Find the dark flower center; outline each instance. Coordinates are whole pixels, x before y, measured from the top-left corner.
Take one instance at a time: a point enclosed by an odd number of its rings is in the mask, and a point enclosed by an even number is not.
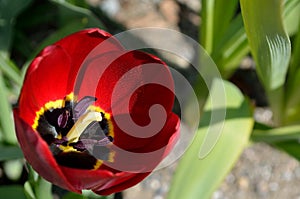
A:
[[[56,160],[60,165],[74,168],[87,169],[95,169],[99,167],[103,161],[112,161],[113,152],[109,149],[113,141],[113,137],[111,131],[107,114],[101,111],[97,111],[90,109],[92,105],[97,99],[93,97],[87,96],[77,102],[67,99],[67,96],[63,101],[63,106],[57,107],[45,106],[43,114],[39,115],[38,122],[36,129],[44,140],[46,141]]]

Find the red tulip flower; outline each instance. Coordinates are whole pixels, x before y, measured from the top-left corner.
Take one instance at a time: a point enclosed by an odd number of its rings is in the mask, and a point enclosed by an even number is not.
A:
[[[52,45],[45,48],[32,62],[27,71],[19,99],[18,107],[14,109],[14,114],[17,137],[26,159],[39,174],[50,182],[68,190],[79,193],[84,189],[90,189],[99,195],[106,195],[123,190],[136,184],[146,177],[168,154],[178,139],[180,119],[172,111],[174,98],[173,81],[169,70],[163,61],[152,55],[134,50],[128,51],[111,35],[101,30],[93,28],[81,31],[66,37]]]

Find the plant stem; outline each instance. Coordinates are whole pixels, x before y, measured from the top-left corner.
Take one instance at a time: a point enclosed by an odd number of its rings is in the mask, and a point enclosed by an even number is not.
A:
[[[267,94],[271,109],[273,113],[273,121],[276,127],[277,126],[281,126],[282,124],[282,120],[284,108],[284,90],[283,86],[280,86],[279,88],[275,90],[267,91]]]
[[[53,199],[52,192],[51,193],[52,184],[41,177],[39,176],[38,180],[35,187],[35,192],[36,198],[51,199]]]

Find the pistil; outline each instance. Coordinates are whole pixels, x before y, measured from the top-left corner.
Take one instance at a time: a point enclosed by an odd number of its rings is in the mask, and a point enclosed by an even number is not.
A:
[[[102,117],[101,113],[97,112],[86,112],[86,113],[80,116],[79,118],[67,134],[66,136],[68,141],[68,143],[77,142],[79,141],[79,138],[80,136],[88,126],[90,124],[95,121],[99,122],[102,121]]]

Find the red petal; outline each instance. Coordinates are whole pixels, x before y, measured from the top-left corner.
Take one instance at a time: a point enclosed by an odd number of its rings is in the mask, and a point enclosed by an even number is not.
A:
[[[111,37],[111,34],[97,28],[89,28],[91,29],[87,29],[71,34],[55,43],[55,45],[58,45],[62,47],[72,59],[72,63],[76,69],[77,68],[78,68],[86,57],[94,48],[105,40]],[[98,49],[97,47],[97,51],[101,54],[108,51],[119,50],[123,49],[123,48],[118,41],[113,38],[112,38],[103,44]]]
[[[103,53],[109,51],[122,49],[122,46],[113,38],[109,39],[104,42],[103,41],[111,36],[111,35],[99,29],[93,28],[94,29],[89,29],[78,32],[64,38],[53,45],[45,48],[32,62],[27,71],[25,79],[20,97],[19,104],[21,112],[21,116],[28,124],[32,125],[36,112],[48,102],[63,98],[72,92],[74,87],[74,81],[81,66],[84,59],[89,55],[89,57],[95,56],[94,52],[98,52]],[[96,46],[103,42],[104,45]],[[97,48],[102,47],[100,50]],[[95,48],[95,51],[91,51]]]
[[[168,68],[162,61],[155,57],[142,52],[136,51],[125,52],[120,51],[116,51],[104,54],[92,60],[79,75],[77,83],[79,92],[79,98],[86,96],[95,96],[99,99],[95,103],[107,112],[113,113],[112,117],[114,121],[114,126],[119,125],[122,127],[116,127],[116,144],[123,148],[139,148],[146,142],[138,143],[135,138],[129,143],[137,143],[137,146],[128,144],[125,136],[118,137],[119,128],[123,134],[128,133],[132,136],[139,137],[150,137],[160,131],[163,127],[168,115],[172,109],[174,98],[174,87],[172,77]],[[150,121],[149,112],[150,108],[158,103],[161,107],[163,112],[154,112]],[[148,132],[143,128],[138,127],[150,124]],[[144,67],[143,64],[151,64]]]
[[[98,105],[107,112],[110,108],[110,99],[111,93],[105,92],[103,91],[107,90],[107,86],[110,86],[111,81],[109,80],[105,83],[101,81],[107,67],[114,59],[114,58],[119,56],[122,51],[109,51],[111,52],[102,53],[95,57],[88,58],[80,69],[77,73],[75,83],[74,90],[79,99],[80,99],[86,96],[94,96],[97,98],[96,105]],[[102,90],[101,93],[98,94],[98,90]],[[112,73],[116,73],[120,71],[115,71]]]
[[[140,148],[133,150],[140,153],[144,153],[151,152],[164,149],[164,155],[167,155],[176,143],[178,140],[180,132],[180,121],[179,117],[175,114],[174,113],[170,113],[166,124],[162,130],[159,133],[152,137],[147,140],[152,140]]]
[[[14,109],[14,115],[16,131],[17,137],[21,148],[23,152],[26,159],[31,165],[42,177],[51,182],[63,188],[74,192],[81,193],[81,189],[76,189],[67,179],[62,172],[57,164],[50,151],[47,144],[37,133],[33,131],[31,127],[22,120],[19,116],[19,109]]]
[[[124,190],[128,188],[133,186],[141,181],[150,174],[150,172],[132,173],[126,172],[122,172],[116,174],[109,182],[104,185],[99,186],[98,188],[93,190],[96,193],[102,195],[107,195]],[[168,123],[164,129],[164,134],[163,132],[161,136],[162,142],[155,142],[151,143],[147,146],[145,146],[144,150],[156,150],[162,144],[166,147],[162,150],[163,152],[161,159],[167,155],[173,147],[177,141],[179,137],[179,126],[180,122],[178,117],[173,113]],[[142,163],[147,166],[153,163],[157,165],[160,161],[158,159],[154,160],[153,158],[154,156],[150,157],[146,153],[139,157],[144,157],[142,161],[141,158],[138,162]],[[124,164],[131,165],[136,164],[136,159],[132,158],[127,160]],[[144,149],[141,150],[140,153]]]
[[[67,167],[59,166],[66,177],[75,188],[79,190],[86,189],[92,189],[96,187],[101,186],[108,182],[113,176],[114,174],[111,172],[107,170],[89,170],[75,169]]]
[[[53,101],[60,99],[64,99],[65,96],[71,92],[71,90],[67,90],[68,80],[68,75],[67,71],[70,71],[70,58],[62,48],[58,46],[49,46],[41,53],[40,57],[38,57],[34,60],[29,68],[29,72],[26,76],[21,93],[19,101],[20,117],[30,125],[32,125],[35,117],[36,117],[36,112],[48,102]]]
[[[151,55],[138,51],[132,51],[128,52],[124,51],[112,51],[106,54],[102,54],[86,63],[86,65],[77,78],[77,82],[79,87],[79,96],[83,97],[87,95],[95,96],[99,99],[95,103],[106,111],[111,113],[111,106],[116,107],[116,114],[121,114],[131,112],[138,101],[142,101],[137,104],[139,110],[135,111],[144,113],[150,104],[160,103],[165,109],[167,113],[170,112],[173,106],[174,96],[173,90],[174,88],[173,81],[170,72],[165,63]],[[150,82],[154,82],[151,85],[136,91],[138,87]],[[147,67],[141,66],[144,64],[153,64]],[[130,101],[129,107],[124,105],[129,101]],[[163,86],[157,85],[162,82]],[[119,84],[117,88],[115,87],[117,83]],[[112,97],[113,91],[115,96]]]
[[[83,62],[89,62],[89,60],[96,56],[100,56],[104,53],[114,51],[123,50],[123,48],[119,42],[113,37],[108,33],[104,31],[97,28],[89,28],[91,29],[86,29],[75,33],[68,36],[58,41],[55,45],[61,46],[71,58],[72,70],[66,71],[73,79],[79,75],[77,73],[85,67]],[[74,86],[72,83],[72,89]]]
[[[128,135],[128,133],[123,131],[119,126],[115,124],[114,127],[114,134],[115,132],[114,142],[117,146],[125,150],[127,150],[139,152],[149,152],[157,150],[161,148],[166,145],[168,141],[173,134],[179,134],[179,125],[180,121],[177,115],[170,113],[164,126],[159,132],[152,136],[148,138],[141,138],[135,137]],[[115,123],[114,121],[113,119],[113,123]]]
[[[112,178],[111,178],[109,182],[104,185],[99,187],[95,189],[93,189],[94,192],[100,195],[109,195],[113,193],[119,192],[124,190],[135,185],[141,181],[151,173],[137,173],[139,174],[133,173],[122,172],[117,174]]]
[[[155,168],[170,151],[176,143],[179,137],[180,129],[179,130],[180,121],[176,114],[171,113],[169,117],[168,121],[164,128],[157,134],[151,138],[143,139],[136,138],[128,136],[124,133],[120,133],[119,131],[114,131],[119,134],[115,136],[114,146],[111,146],[111,150],[115,152],[114,162],[105,162],[105,165],[100,168],[107,169],[111,168],[118,171],[124,171],[138,173],[150,172],[155,169]],[[125,146],[121,148],[119,145]]]
[[[107,195],[116,192],[121,191],[139,182],[146,177],[150,173],[143,173],[139,174],[135,173],[121,172],[114,174],[110,171],[102,169],[96,170],[83,170],[70,168],[61,166],[60,168],[68,179],[72,184],[72,185],[78,189],[91,189],[94,191],[107,190],[106,193],[101,193],[101,195]]]

